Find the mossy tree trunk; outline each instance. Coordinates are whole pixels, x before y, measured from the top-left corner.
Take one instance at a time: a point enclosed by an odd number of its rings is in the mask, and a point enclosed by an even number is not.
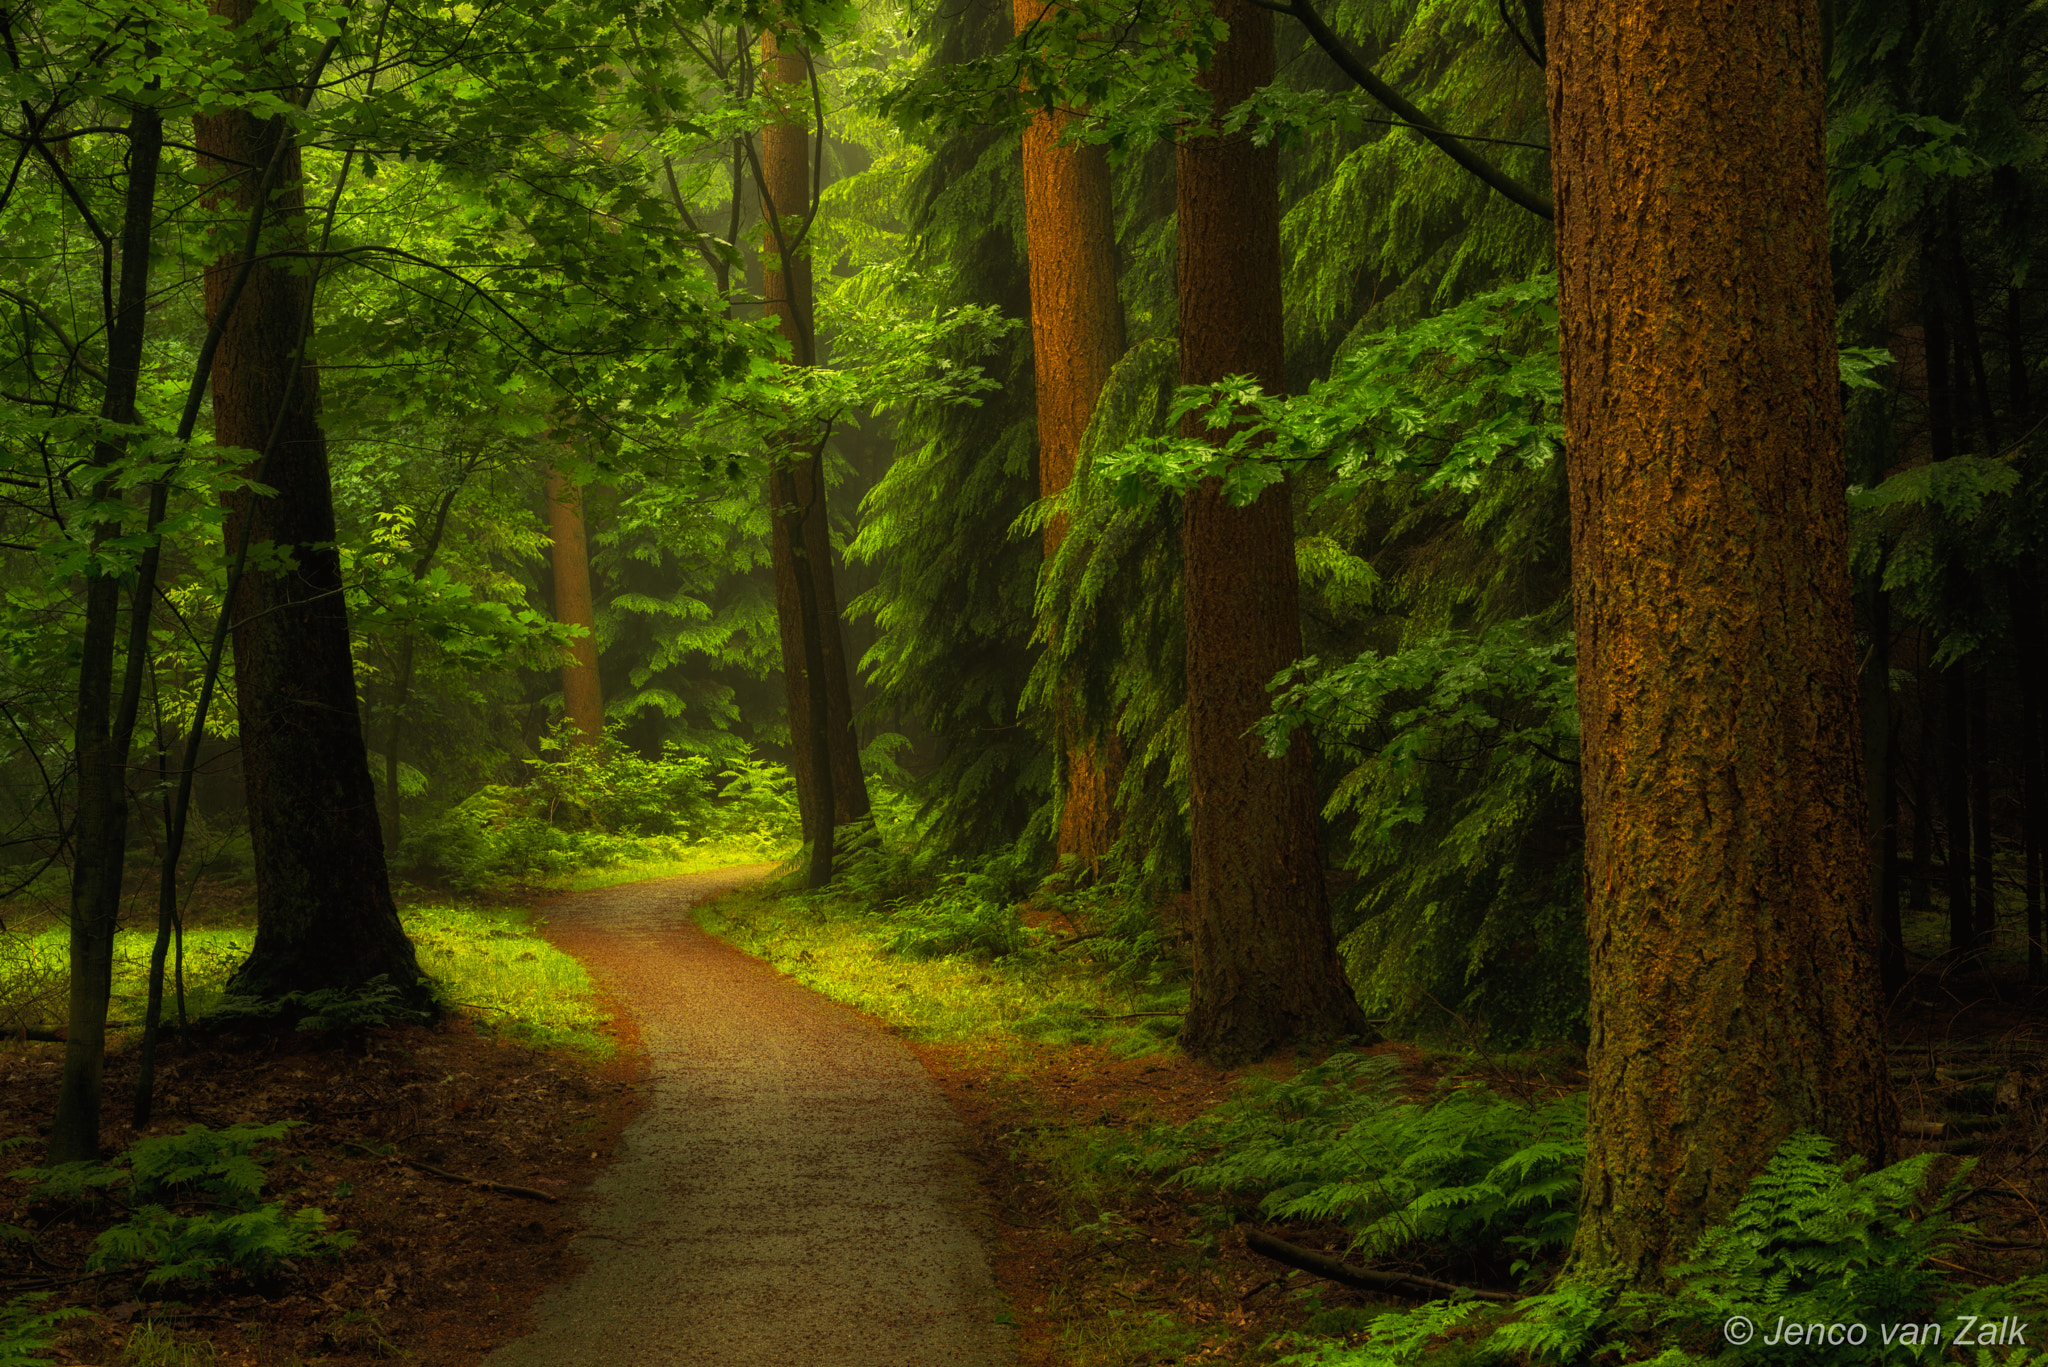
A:
[[[599,674],[592,584],[582,489],[552,463],[546,474],[546,496],[551,545],[554,611],[557,622],[582,628],[582,633],[570,645],[570,660],[561,667],[563,710],[585,744],[597,742],[604,734],[604,709]]]
[[[1733,8],[1688,0],[1554,0],[1547,11],[1548,95],[1555,181],[1583,772],[1591,985],[1588,1156],[1573,1266],[1584,1275],[1655,1287],[1704,1225],[1725,1214],[1784,1138],[1816,1130],[1877,1164],[1895,1123],[1879,1029],[1878,944],[1866,848],[1839,393],[1825,195],[1820,27],[1813,0],[1771,0]]]
[[[212,368],[216,441],[259,453],[249,472],[277,492],[273,496],[228,495],[225,535],[230,548],[249,537],[250,561],[231,602],[237,709],[257,893],[258,928],[251,954],[231,980],[231,991],[266,999],[309,989],[352,989],[384,976],[410,1000],[424,1005],[430,997],[390,894],[375,793],[364,747],[342,587],[324,434],[318,420],[318,372],[301,345],[310,328],[310,279],[283,265],[258,263],[226,322]],[[243,110],[194,119],[201,164],[217,176],[209,196],[237,223],[245,216],[279,139],[292,137],[282,120],[261,121]],[[304,237],[303,177],[298,151],[287,143],[279,163],[266,246]],[[238,248],[221,256],[205,274],[207,321],[218,319],[240,257]],[[255,0],[215,0],[212,11],[237,28],[252,21]]]
[[[1102,147],[1060,142],[1061,133],[1079,116],[1072,110],[1038,110],[1023,136],[1022,160],[1027,228],[1040,494],[1048,498],[1065,490],[1074,478],[1082,439],[1098,396],[1125,345],[1123,312],[1117,289],[1115,235],[1109,167]],[[1055,705],[1056,737],[1063,763],[1057,857],[1096,872],[1117,838],[1115,800],[1125,757],[1112,729],[1099,745],[1083,733],[1072,699],[1062,698]],[[1013,0],[1014,25],[1021,35],[1053,7],[1042,0]],[[1050,560],[1069,530],[1063,517],[1044,529],[1044,551]]]
[[[1189,778],[1191,798],[1191,1003],[1180,1040],[1190,1054],[1221,1063],[1256,1058],[1300,1040],[1365,1034],[1369,1031],[1337,957],[1320,860],[1315,792],[1307,737],[1297,733],[1283,757],[1269,758],[1251,728],[1267,712],[1269,680],[1301,654],[1298,587],[1290,488],[1273,485],[1250,507],[1232,507],[1214,479],[1186,496],[1183,512]],[[1176,152],[1181,383],[1206,385],[1233,374],[1253,375],[1271,394],[1284,391],[1277,163],[1273,147],[1255,147],[1248,135],[1188,135]],[[1224,0],[1216,9],[1230,33],[1202,78],[1218,117],[1273,79],[1272,17],[1246,0]],[[1214,437],[1191,418],[1185,434]]]

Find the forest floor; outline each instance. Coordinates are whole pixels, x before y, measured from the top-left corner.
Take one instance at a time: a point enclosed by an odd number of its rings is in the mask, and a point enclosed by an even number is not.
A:
[[[79,1276],[95,1224],[25,1202],[24,1184],[0,1180],[0,1221],[37,1228],[34,1246],[0,1246],[0,1297],[38,1288],[91,1312],[60,1337],[58,1362],[109,1367],[303,1367],[399,1360],[448,1367],[551,1360],[510,1346],[574,1319],[559,1298],[606,1260],[603,1186],[629,1172],[633,1144],[621,1136],[660,1102],[648,1061],[685,1044],[649,1047],[646,1009],[611,1001],[616,1062],[506,1042],[474,1020],[372,1031],[352,1049],[327,1036],[223,1035],[168,1044],[152,1133],[286,1118],[302,1122],[275,1146],[268,1196],[319,1207],[360,1241],[334,1262],[304,1262],[258,1282],[235,1276],[169,1293],[144,1291],[133,1276]],[[1182,1121],[1222,1101],[1245,1076],[1291,1076],[1314,1055],[1221,1071],[1166,1052],[1122,1058],[1104,1047],[993,1040],[970,1044],[906,1043],[959,1119],[951,1139],[973,1170],[933,1173],[955,1215],[986,1235],[1001,1322],[1023,1367],[1274,1362],[1289,1331],[1327,1330],[1403,1303],[1330,1284],[1257,1258],[1211,1196],[1105,1174],[1090,1150],[1154,1123]],[[1971,1216],[1984,1236],[1961,1255],[1971,1277],[2004,1281],[2037,1269],[2048,1233],[2048,1020],[2027,991],[1996,977],[1926,971],[1893,1006],[1893,1071],[1904,1117],[1943,1130],[1900,1140],[1900,1156],[1929,1148],[1979,1156]],[[1385,1043],[1418,1093],[1443,1076],[1477,1076],[1496,1089],[1534,1095],[1581,1083],[1569,1051],[1511,1061]],[[0,1044],[0,1136],[30,1139],[14,1160],[28,1162],[53,1106],[62,1045]],[[813,1296],[817,1265],[795,1266],[776,1248],[734,1243],[743,1265],[731,1289],[698,1300]],[[893,1090],[921,1081],[886,1064],[891,1025],[834,1005],[817,1019],[860,1040]],[[123,1125],[134,1051],[116,1047],[108,1059],[105,1149],[114,1153],[134,1138]],[[768,968],[709,941],[703,963],[784,996],[812,994]],[[601,984],[616,975],[561,900],[549,905],[549,936],[596,966]],[[1343,1229],[1266,1225],[1285,1239],[1342,1256]],[[749,1020],[713,994],[697,1011],[725,1018],[728,1048],[745,1048]],[[792,1096],[777,1104],[792,1130],[817,1130],[817,1097]],[[843,1312],[863,1325],[895,1298],[879,1281]],[[691,1281],[642,1276],[658,1296]],[[730,1060],[706,1061],[699,1082],[716,1081]],[[621,1276],[645,1253],[621,1244]]]

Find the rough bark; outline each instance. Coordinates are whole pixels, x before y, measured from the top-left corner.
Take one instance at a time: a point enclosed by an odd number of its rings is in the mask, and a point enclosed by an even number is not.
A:
[[[227,496],[227,545],[250,538],[250,561],[231,602],[237,708],[257,893],[258,927],[252,953],[231,980],[230,990],[264,999],[317,988],[354,989],[381,975],[417,1004],[428,1001],[426,986],[391,899],[373,785],[364,748],[342,590],[324,434],[317,419],[318,375],[300,346],[310,324],[309,279],[279,266],[258,263],[226,323],[212,369],[216,441],[259,453],[249,472],[277,491],[273,496]],[[249,212],[258,177],[286,126],[233,110],[194,119],[201,164],[217,176],[209,198],[236,218]],[[285,237],[303,230],[303,177],[297,149],[286,144],[270,213]],[[209,324],[218,317],[239,257],[232,249],[207,270],[204,285]],[[254,0],[215,0],[213,12],[239,27],[254,14]]]
[[[832,820],[841,825],[866,819],[870,805],[860,762],[835,584],[822,460],[806,457],[807,434],[791,434],[793,448],[770,476],[770,509],[802,508],[802,555],[793,552],[792,517],[777,515],[771,520],[771,550],[790,728],[792,765],[806,831],[811,831],[820,785],[808,728],[812,671],[804,662],[815,654],[823,684]],[[812,184],[806,125],[795,117],[762,129],[759,167],[765,219],[770,204],[784,241],[793,244],[811,205]],[[816,363],[811,262],[806,249],[795,250],[785,262],[777,246],[777,233],[771,228],[763,230],[763,296],[799,366]],[[782,48],[772,30],[761,34],[761,83],[793,87],[792,104],[799,109],[808,102],[809,80],[800,48]],[[814,597],[818,634],[815,644],[805,639],[805,597]],[[800,558],[811,569],[808,586],[796,579]]]
[[[1552,0],[1547,85],[1557,201],[1591,971],[1587,1168],[1573,1267],[1589,1276],[1654,1287],[1705,1224],[1725,1214],[1785,1137],[1810,1129],[1880,1163],[1894,1122],[1879,1029],[1877,930],[1867,864],[1840,406],[1825,199],[1820,31],[1813,0],[1771,0],[1732,8],[1696,0]]]
[[[581,489],[551,463],[547,468],[546,485],[553,582],[554,614],[557,622],[582,628],[582,633],[570,644],[571,659],[561,667],[564,715],[573,723],[585,744],[594,743],[604,735],[604,710],[599,675],[587,534]]]
[[[1102,147],[1059,142],[1062,131],[1078,116],[1071,110],[1038,111],[1023,136],[1022,159],[1027,226],[1040,494],[1048,498],[1065,490],[1074,479],[1082,438],[1099,394],[1125,345],[1123,312],[1117,289],[1115,229],[1108,162]],[[1125,759],[1113,733],[1099,746],[1083,734],[1070,699],[1055,704],[1055,727],[1064,765],[1056,855],[1096,872],[1118,835],[1114,801]],[[1053,7],[1042,0],[1013,0],[1014,24],[1021,34]],[[1049,560],[1067,535],[1068,520],[1061,516],[1044,529],[1044,551]]]
[[[1300,733],[1282,757],[1269,759],[1250,729],[1267,710],[1269,680],[1301,654],[1291,497],[1285,484],[1270,488],[1250,507],[1233,508],[1213,480],[1186,496],[1183,512],[1191,842],[1193,980],[1181,1042],[1192,1055],[1219,1062],[1256,1058],[1295,1041],[1370,1033],[1336,955],[1320,859],[1311,754]],[[1241,135],[1185,137],[1176,153],[1181,383],[1205,385],[1232,374],[1251,374],[1272,394],[1284,389],[1276,154]],[[1218,10],[1230,34],[1202,78],[1219,116],[1273,78],[1272,18],[1245,0],[1224,0]],[[1190,421],[1188,435],[1211,435]]]

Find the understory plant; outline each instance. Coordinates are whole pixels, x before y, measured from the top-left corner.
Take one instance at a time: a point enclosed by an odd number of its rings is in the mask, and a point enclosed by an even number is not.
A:
[[[1803,1133],[1787,1139],[1726,1220],[1704,1231],[1685,1260],[1669,1269],[1670,1293],[1619,1293],[1595,1280],[1572,1279],[1506,1307],[1462,1298],[1375,1316],[1363,1326],[1363,1342],[1340,1343],[1287,1335],[1276,1346],[1306,1349],[1282,1360],[1291,1367],[1408,1367],[1415,1363],[1514,1364],[1646,1363],[1661,1367],[1741,1366],[1844,1367],[1947,1361],[2037,1367],[2048,1359],[2024,1334],[2048,1306],[2048,1277],[2033,1276],[2011,1284],[1976,1285],[1955,1276],[1954,1243],[1976,1232],[1954,1212],[1968,1192],[1974,1160],[1965,1160],[1936,1188],[1931,1171],[1942,1155],[1925,1153],[1867,1174],[1859,1158],[1839,1159],[1826,1138]]]
[[[1584,1099],[1575,1092],[1532,1106],[1496,1094],[1476,1083],[1444,1083],[1423,1099],[1401,1093],[1395,1059],[1342,1051],[1286,1080],[1248,1079],[1235,1098],[1186,1124],[1152,1132],[1132,1163],[1193,1190],[1253,1198],[1259,1216],[1274,1220],[1342,1223],[1351,1234],[1353,1252],[1372,1258],[1421,1247],[1465,1261],[1486,1261],[1502,1248],[1513,1253],[1511,1272],[1526,1273],[1568,1243],[1575,1226],[1583,1153]]]
[[[327,1230],[328,1217],[315,1207],[288,1211],[283,1203],[261,1200],[266,1174],[258,1146],[281,1139],[298,1122],[280,1121],[265,1125],[237,1124],[218,1130],[194,1123],[178,1134],[140,1140],[111,1160],[17,1169],[10,1176],[33,1184],[30,1199],[88,1213],[111,1209],[123,1217],[96,1236],[87,1271],[141,1270],[143,1287],[206,1283],[225,1270],[259,1276],[276,1270],[286,1259],[332,1257],[356,1243],[353,1233]]]
[[[590,744],[573,743],[558,730],[522,785],[489,785],[408,834],[398,865],[438,877],[459,890],[469,891],[507,880],[565,873],[630,860],[679,859],[696,846],[719,844],[765,853],[791,843],[799,828],[793,780],[783,766],[745,755],[729,760],[713,780],[710,759],[667,747],[658,761],[639,755],[610,735]]]

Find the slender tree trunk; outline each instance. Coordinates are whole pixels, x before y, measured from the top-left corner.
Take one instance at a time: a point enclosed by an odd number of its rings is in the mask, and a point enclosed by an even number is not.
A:
[[[1871,885],[1876,890],[1880,938],[1880,980],[1887,997],[1901,989],[1907,978],[1895,861],[1897,841],[1895,824],[1893,715],[1890,682],[1891,656],[1891,598],[1882,586],[1883,569],[1881,564],[1864,590],[1866,620],[1871,643],[1861,675],[1864,750]]]
[[[401,749],[417,654],[417,633],[407,630],[403,635],[391,697],[384,752],[386,807],[385,821],[385,850],[396,853],[402,841]],[[455,485],[442,493],[426,543],[411,575],[416,581],[424,578],[436,557],[453,505],[470,470],[466,467]]]
[[[590,565],[582,490],[553,464],[547,467],[546,485],[556,621],[583,629],[570,646],[571,661],[561,667],[564,715],[573,723],[585,744],[597,742],[604,735],[604,711],[599,676]]]
[[[2039,561],[2030,561],[2013,580],[2013,631],[2017,653],[2018,687],[2021,704],[2020,735],[2023,786],[2022,825],[2026,931],[2028,939],[2028,982],[2037,986],[2043,982],[2042,873],[2044,835],[2048,835],[2048,791],[2044,791],[2041,655],[2039,632],[2041,625],[2037,604],[2041,580]]]
[[[1912,775],[1914,820],[1909,908],[1922,911],[1931,910],[1934,782],[1933,773],[1939,741],[1931,652],[1927,639],[1929,629],[1923,623],[1916,633],[1915,713],[1918,737],[1918,750]]]
[[[1078,116],[1063,109],[1037,112],[1023,136],[1023,169],[1029,261],[1040,493],[1047,498],[1066,490],[1075,475],[1082,438],[1101,390],[1125,345],[1123,312],[1117,289],[1115,230],[1108,159],[1101,146],[1061,144],[1060,133]],[[1113,729],[1099,746],[1083,734],[1073,700],[1062,697],[1055,705],[1056,738],[1064,764],[1056,855],[1095,873],[1116,840],[1115,798],[1125,760]],[[1042,0],[1013,0],[1014,25],[1021,34],[1053,8]],[[1045,528],[1043,549],[1050,560],[1068,533],[1064,516]]]
[[[260,998],[322,988],[350,990],[382,976],[416,1005],[432,1000],[390,895],[373,783],[365,755],[342,588],[324,435],[318,421],[318,371],[303,354],[311,306],[307,276],[267,262],[256,266],[223,331],[213,367],[215,437],[219,443],[260,453],[252,472],[277,492],[265,498],[239,492],[226,497],[228,546],[247,538],[257,550],[226,609],[232,616],[237,708],[257,890],[258,928],[252,953],[230,981],[231,991]],[[262,122],[243,110],[195,118],[201,163],[217,176],[210,198],[239,217],[248,214],[260,171],[289,130],[281,119]],[[271,218],[283,239],[303,235],[303,176],[297,149],[285,142]],[[204,289],[209,323],[218,316],[237,265],[238,245],[207,270]],[[212,12],[240,28],[254,16],[255,0],[215,0]]]
[[[74,818],[66,1049],[57,1106],[47,1145],[52,1164],[98,1158],[105,1028],[125,857],[127,824],[126,773],[142,670],[147,669],[147,623],[154,584],[144,583],[131,611],[141,615],[140,632],[133,631],[118,705],[113,685],[120,581],[118,574],[93,566],[85,578],[86,621],[80,667],[74,738],[79,793]],[[107,381],[100,416],[113,423],[134,425],[146,328],[150,241],[162,140],[161,119],[152,107],[142,106],[131,116],[128,170],[113,317],[108,319]],[[95,447],[96,500],[117,498],[110,471],[124,455],[118,444],[103,441]],[[121,531],[117,523],[94,528],[95,549]]]
[[[1587,1163],[1573,1267],[1583,1275],[1651,1289],[1707,1223],[1725,1215],[1784,1138],[1814,1130],[1879,1163],[1894,1121],[1879,1027],[1878,937],[1866,846],[1834,310],[1828,249],[1819,25],[1813,0],[1764,0],[1735,8],[1697,0],[1552,0],[1546,15],[1583,770],[1591,991]]]
[[[794,773],[806,831],[813,830],[820,794],[828,794],[830,822],[841,825],[865,820],[871,810],[859,756],[835,585],[822,454],[809,458],[807,434],[791,433],[792,451],[770,476],[769,503],[780,512],[771,521],[771,543]],[[759,168],[765,220],[776,220],[764,230],[762,293],[799,366],[817,363],[811,264],[807,249],[795,246],[811,205],[812,185],[807,130],[800,114],[762,129]],[[808,106],[809,78],[800,48],[780,46],[772,30],[761,34],[761,86],[785,86],[794,109]],[[805,734],[813,711],[809,691],[814,678],[823,681],[825,742],[829,774],[815,768],[815,740]],[[818,637],[815,644],[805,636],[806,598],[814,600]],[[798,564],[809,565],[809,584],[798,583]],[[800,551],[791,540],[797,526],[805,537]],[[792,507],[806,510],[798,519],[786,514]],[[786,261],[777,241],[792,248]]]
[[[1950,950],[1959,953],[1973,948],[1976,942],[1971,891],[1971,826],[1969,812],[1969,765],[1971,746],[1968,723],[1967,669],[1955,664],[1943,672],[1940,695],[1945,734],[1944,751],[1941,758],[1944,796],[1945,877],[1949,914]]]
[[[1971,773],[1971,822],[1972,870],[1974,877],[1973,905],[1977,942],[1988,946],[1996,932],[1995,849],[1992,827],[1992,784],[1990,712],[1991,674],[1987,665],[1971,670],[1970,693]]]
[[[1191,834],[1193,982],[1181,1043],[1193,1055],[1220,1063],[1256,1058],[1298,1041],[1370,1033],[1336,954],[1320,857],[1312,764],[1307,738],[1297,733],[1284,756],[1270,759],[1250,729],[1268,711],[1268,682],[1301,654],[1298,589],[1289,487],[1273,486],[1249,507],[1232,507],[1215,479],[1187,495],[1182,512]],[[1276,152],[1241,134],[1186,137],[1176,153],[1181,383],[1208,384],[1234,374],[1253,375],[1271,394],[1284,392]],[[1202,78],[1217,118],[1273,79],[1272,17],[1246,0],[1224,0],[1216,9],[1230,33]],[[1215,436],[1190,420],[1188,435]]]

